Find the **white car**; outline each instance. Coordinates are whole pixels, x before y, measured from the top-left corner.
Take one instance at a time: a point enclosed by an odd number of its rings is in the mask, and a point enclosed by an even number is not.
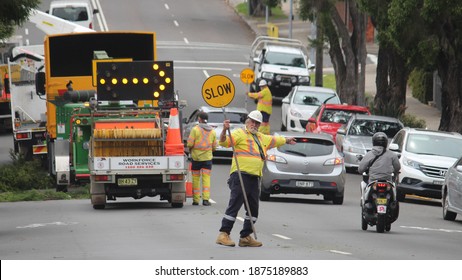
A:
[[[282,122],[281,129],[283,131],[287,131],[304,132],[309,118],[317,110],[319,106],[325,103],[330,104],[341,104],[340,100],[337,94],[334,90],[328,88],[308,86],[295,86],[290,92],[282,101],[281,112],[282,116],[281,118]]]
[[[52,15],[72,22],[79,25],[83,26],[87,28],[93,29],[93,15],[99,12],[97,9],[93,9],[89,1],[87,0],[61,0],[59,1],[52,1],[50,4],[50,9],[46,12]]]
[[[440,200],[446,172],[462,154],[462,135],[455,132],[434,131],[407,127],[400,130],[391,141],[390,145],[397,144],[398,149],[395,151],[401,154],[400,158],[401,168],[399,176],[399,181],[397,185],[397,199],[402,202],[407,194],[439,199]]]
[[[462,215],[462,156],[449,168],[445,177],[445,182],[442,188],[442,196],[443,218],[446,220],[455,221],[457,214]]]

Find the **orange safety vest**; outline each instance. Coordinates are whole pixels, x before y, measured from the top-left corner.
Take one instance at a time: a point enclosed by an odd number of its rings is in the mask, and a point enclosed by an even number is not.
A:
[[[203,161],[212,160],[213,156],[213,150],[215,150],[217,144],[216,137],[216,133],[213,129],[211,130],[207,130],[202,128],[197,124],[191,131],[187,141],[187,145],[190,150],[190,153],[193,160],[198,161]]]

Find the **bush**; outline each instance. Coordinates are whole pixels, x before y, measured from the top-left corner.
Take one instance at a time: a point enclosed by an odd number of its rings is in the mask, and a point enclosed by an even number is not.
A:
[[[420,101],[421,103],[428,104],[428,102],[433,100],[433,74],[434,73],[418,69],[414,69],[409,76],[408,84],[412,90],[412,96]]]
[[[400,120],[403,124],[405,127],[418,128],[426,128],[426,124],[425,120],[421,119],[419,119],[413,115],[405,114],[400,119]]]

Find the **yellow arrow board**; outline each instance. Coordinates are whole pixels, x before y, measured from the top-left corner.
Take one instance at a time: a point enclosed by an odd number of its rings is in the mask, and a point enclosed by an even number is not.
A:
[[[254,80],[254,72],[253,70],[249,68],[245,68],[245,69],[241,71],[240,76],[241,81],[246,84],[249,84],[253,82]]]
[[[205,102],[209,105],[213,107],[224,107],[228,105],[233,100],[235,93],[235,88],[233,83],[228,77],[221,75],[215,75],[208,78],[204,83],[202,87],[202,95]]]

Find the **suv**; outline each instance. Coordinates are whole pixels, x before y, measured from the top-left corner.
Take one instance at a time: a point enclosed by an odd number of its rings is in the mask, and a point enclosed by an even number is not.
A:
[[[419,129],[406,127],[400,130],[391,141],[389,145],[397,144],[398,148],[396,151],[400,153],[401,170],[398,178],[397,191],[397,199],[403,202],[406,194],[417,195],[432,198],[440,199],[445,176],[448,169],[462,154],[462,135],[454,132],[448,132]]]
[[[46,12],[52,15],[85,27],[88,28],[93,29],[93,15],[99,12],[99,10],[93,8],[88,0],[76,0],[72,1],[63,0],[59,1],[52,1],[49,10]]]
[[[268,37],[266,36],[261,36],[256,38],[251,47],[250,60],[249,66],[254,70],[254,81],[250,86],[250,91],[254,91],[259,83],[262,79],[266,80],[274,99],[280,100],[286,96],[294,85],[310,85],[310,81],[309,70],[314,68],[308,57],[308,52],[301,42],[302,41],[292,39]]]

